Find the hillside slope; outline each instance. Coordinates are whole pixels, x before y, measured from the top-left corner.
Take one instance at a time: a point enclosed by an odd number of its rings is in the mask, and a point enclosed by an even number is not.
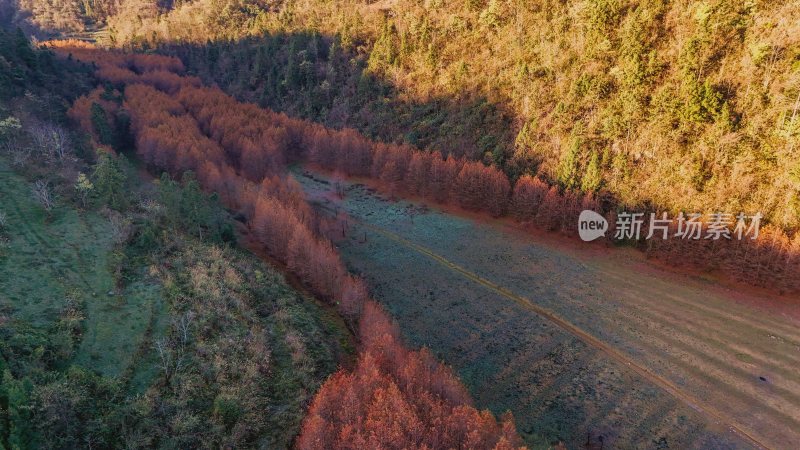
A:
[[[309,298],[293,290],[278,272],[244,252],[182,233],[136,207],[123,213],[101,209],[83,210],[64,198],[70,186],[54,185],[61,193],[55,207],[48,213],[31,195],[31,182],[11,169],[4,155],[0,160],[3,225],[0,236],[0,367],[5,372],[0,387],[0,419],[11,428],[0,427],[0,442],[22,447],[80,447],[89,439],[96,448],[118,448],[122,446],[210,448],[225,445],[264,445],[287,448],[298,431],[309,398],[336,367],[348,334],[339,321]],[[156,209],[159,204],[145,196],[141,204]]]
[[[235,245],[231,219],[214,198],[202,192],[190,173],[177,182],[165,177],[154,183],[123,157],[89,147],[84,134],[71,128],[65,113],[71,99],[62,94],[81,95],[90,84],[82,65],[54,59],[49,51],[31,48],[24,36],[0,30],[0,49],[9,61],[25,61],[11,73],[0,71],[0,82],[5,88],[0,96],[0,448],[188,448],[253,447],[288,448],[294,440],[311,397],[352,348],[344,322],[309,296],[291,287],[280,272]],[[110,128],[101,112],[90,119],[100,129]],[[113,102],[113,92],[106,92],[105,101]]]
[[[174,50],[191,61],[190,65],[240,96],[333,125],[354,125],[374,136],[471,156],[503,167],[513,177],[530,171],[566,189],[599,192],[616,204],[677,210],[763,212],[771,221],[789,231],[797,227],[800,215],[800,160],[798,146],[800,95],[800,7],[796,2],[742,1],[593,0],[551,1],[400,1],[369,3],[349,0],[332,2],[310,0],[269,3],[254,1],[209,2],[201,0],[183,3],[172,11],[154,9],[139,22],[123,12],[109,20],[116,43],[143,46],[185,42],[204,45]]]

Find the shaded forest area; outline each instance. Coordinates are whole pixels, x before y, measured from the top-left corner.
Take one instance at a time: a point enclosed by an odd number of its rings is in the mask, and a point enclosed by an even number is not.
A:
[[[383,310],[369,298],[364,281],[349,275],[333,245],[321,235],[324,224],[310,209],[299,186],[286,177],[285,163],[299,160],[314,138],[306,122],[238,102],[216,88],[197,88],[197,78],[179,76],[183,69],[179,60],[161,56],[130,55],[93,50],[83,43],[53,43],[59,53],[99,65],[97,76],[110,84],[75,102],[68,115],[86,126],[96,143],[114,142],[113,136],[122,134],[128,122],[140,157],[152,169],[176,175],[192,170],[206,189],[215,192],[226,206],[237,211],[267,252],[285,265],[319,296],[335,305],[362,341],[356,374],[339,373],[324,384],[312,405],[297,444],[302,448],[342,448],[386,446],[436,447],[443,443],[460,448],[514,448],[522,445],[509,415],[499,424],[489,412],[478,413],[457,377],[426,351],[407,351]],[[362,383],[344,391],[339,388],[344,378]],[[345,401],[353,403],[351,408],[331,407]]]
[[[388,143],[398,143],[482,161],[488,165],[494,164],[504,168],[512,179],[523,173],[534,171],[538,160],[509,158],[510,148],[507,144],[514,139],[512,114],[506,108],[484,96],[465,92],[458,96],[434,95],[422,99],[406,96],[388,80],[370,71],[367,58],[353,51],[354,42],[347,48],[339,38],[322,35],[314,31],[298,31],[290,33],[276,33],[234,41],[210,41],[201,45],[168,43],[158,47],[159,52],[179,57],[191,71],[208,83],[215,83],[239,99],[338,129],[354,128],[370,138]]]

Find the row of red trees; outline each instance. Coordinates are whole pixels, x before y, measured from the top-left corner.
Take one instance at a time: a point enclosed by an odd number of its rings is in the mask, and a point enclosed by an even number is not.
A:
[[[499,424],[488,411],[480,412],[471,406],[468,394],[449,369],[443,366],[426,350],[410,352],[398,344],[398,334],[383,312],[373,303],[368,303],[361,319],[361,336],[364,349],[353,372],[339,371],[326,382],[312,403],[296,446],[302,449],[351,449],[384,448],[402,449],[417,448],[511,449],[522,446],[511,417],[507,415]]]
[[[306,124],[238,102],[216,89],[183,86],[175,99],[164,93],[172,90],[152,83],[129,85],[125,90],[125,107],[130,115],[139,155],[149,166],[175,174],[194,169],[205,188],[218,192],[225,203],[241,212],[255,237],[268,253],[283,263],[321,297],[332,302],[360,335],[362,351],[356,371],[351,374],[339,372],[324,384],[314,401],[297,443],[298,448],[374,448],[380,445],[402,448],[511,448],[520,445],[512,420],[507,416],[500,425],[490,413],[477,411],[469,402],[469,396],[450,369],[440,364],[426,351],[411,352],[404,348],[386,313],[369,296],[364,281],[349,274],[332,244],[318,234],[319,223],[296,182],[285,177],[283,162],[301,157],[302,150],[311,146]],[[148,83],[140,76],[135,83]]]
[[[514,202],[509,181],[505,174],[497,168],[454,157],[445,158],[438,152],[422,152],[405,145],[396,145],[373,142],[352,129],[332,130],[317,124],[289,118],[285,115],[266,110],[251,104],[243,104],[215,88],[198,88],[200,82],[196,78],[179,76],[184,66],[175,58],[153,55],[132,55],[113,53],[108,57],[94,49],[72,49],[72,53],[78,57],[90,60],[99,66],[98,77],[116,84],[146,83],[164,92],[176,93],[179,100],[199,123],[203,132],[218,142],[228,153],[231,163],[253,182],[280,171],[284,162],[306,159],[326,169],[338,171],[350,176],[368,176],[381,181],[392,194],[402,193],[426,197],[440,203],[452,202],[470,210],[486,211],[495,216],[502,216]],[[535,213],[527,216],[512,208],[513,214],[521,220],[539,223],[546,222],[547,228],[559,228],[562,222],[570,221],[578,215],[562,214],[563,209],[552,207],[554,220],[537,219]],[[576,228],[570,222],[569,230]],[[573,199],[564,198],[567,204]]]
[[[129,53],[117,51],[99,49],[92,43],[75,39],[62,39],[43,42],[42,46],[49,48],[66,57],[73,57],[87,63],[92,63],[98,66],[114,66],[132,69],[140,73],[150,71],[168,71],[181,76],[185,71],[185,67],[180,59],[168,56],[153,54]]]
[[[519,178],[512,189],[506,175],[499,170],[476,162],[450,157],[444,158],[439,152],[422,152],[406,146],[371,142],[352,130],[332,131],[317,125],[308,125],[314,139],[306,152],[309,161],[323,168],[353,176],[368,176],[390,195],[405,194],[424,197],[439,203],[452,203],[469,210],[484,211],[496,217],[508,214],[522,223],[570,235],[577,235],[577,219],[582,210],[602,211],[601,206],[594,196],[549,185],[540,179],[527,175]],[[737,281],[787,291],[800,291],[800,232],[792,238],[779,228],[765,226],[758,240],[714,240],[655,239],[640,243],[649,256],[665,260],[672,265],[720,271]],[[613,226],[617,215],[610,213],[606,217]],[[609,242],[614,240],[613,230],[606,235]]]
[[[286,162],[298,160],[297,150],[303,147],[304,133],[304,125],[302,121],[290,119],[286,116],[261,109],[254,105],[241,103],[215,88],[198,88],[186,87],[180,91],[177,97],[198,122],[202,130],[226,149],[232,165],[239,167],[244,175],[253,181],[257,181],[271,174],[282,173]]]
[[[748,236],[739,241],[735,236],[732,240],[722,239],[718,240],[704,239],[682,239],[676,236],[677,226],[673,224],[669,230],[670,239],[663,240],[659,238],[648,240],[646,250],[649,255],[663,260],[672,265],[701,267],[724,272],[736,280],[781,291],[794,292],[800,291],[800,232],[791,239],[782,231],[770,226],[761,228],[758,239],[753,240]]]
[[[437,152],[422,152],[407,146],[373,142],[351,129],[335,130],[239,102],[215,88],[198,88],[200,80],[178,76],[184,68],[178,59],[151,55],[127,55],[115,53],[108,58],[91,49],[77,48],[72,53],[95,62],[101,68],[97,75],[116,83],[144,82],[170,93],[178,92],[178,97],[189,113],[200,123],[202,131],[223,147],[232,167],[251,181],[259,182],[263,177],[281,173],[284,162],[306,160],[322,168],[352,176],[370,177],[391,195],[403,194],[423,197],[435,202],[456,204],[466,209],[486,212],[496,217],[507,214],[526,224],[571,235],[576,234],[578,216],[583,209],[601,210],[596,200],[590,195],[550,186],[538,178],[523,176],[512,187],[504,173],[495,167],[442,155]],[[667,242],[644,242],[648,255],[679,266],[689,265],[706,270],[719,270],[742,282],[800,292],[800,270],[797,263],[797,237],[793,239],[777,228],[765,227],[764,237],[754,241],[701,242],[671,239]],[[82,111],[89,111],[85,100]]]
[[[438,202],[453,202],[466,209],[487,212],[497,217],[506,213],[511,188],[509,180],[503,172],[494,167],[488,167],[480,163],[452,157],[444,158],[441,153],[422,152],[405,145],[396,145],[372,142],[350,129],[339,131],[329,130],[317,125],[311,125],[309,133],[312,137],[311,144],[306,151],[308,160],[325,169],[339,171],[350,176],[368,176],[380,181],[392,195],[402,193],[426,197]]]
[[[200,87],[202,84],[199,78],[191,76],[184,76],[185,67],[179,58],[150,54],[134,54],[111,51],[102,51],[87,43],[74,40],[47,41],[44,45],[63,55],[72,56],[82,61],[94,64],[97,68],[96,76],[102,80],[112,84],[121,89],[126,85],[136,83],[146,83],[166,92],[173,93],[177,92],[181,87],[188,86]]]
[[[204,135],[198,128],[193,118],[187,114],[181,104],[155,88],[141,84],[133,84],[125,88],[125,107],[131,114],[131,129],[135,135],[137,152],[144,162],[151,166],[167,170],[176,175],[188,170],[199,172],[208,163],[212,166],[220,166],[225,163],[224,151],[217,143]],[[153,109],[154,103],[160,106]]]

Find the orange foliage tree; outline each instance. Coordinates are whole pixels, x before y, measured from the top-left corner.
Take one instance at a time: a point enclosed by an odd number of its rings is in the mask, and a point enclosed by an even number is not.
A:
[[[296,444],[298,449],[415,448],[511,449],[521,447],[521,442],[510,415],[506,415],[500,423],[487,411],[480,412],[471,405],[469,395],[450,369],[438,362],[428,350],[409,351],[400,344],[397,330],[380,307],[375,302],[369,301],[365,304],[361,322],[362,353],[353,372],[338,371],[325,383],[311,405]]]

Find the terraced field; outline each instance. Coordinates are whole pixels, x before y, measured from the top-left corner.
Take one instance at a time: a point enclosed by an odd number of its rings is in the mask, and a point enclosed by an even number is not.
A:
[[[337,243],[351,270],[361,273],[369,281],[375,295],[393,313],[410,344],[427,346],[457,369],[480,405],[499,413],[510,408],[530,445],[537,447],[561,440],[572,449],[586,444],[616,448],[797,448],[800,443],[800,307],[797,300],[727,289],[708,279],[662,271],[633,250],[606,251],[594,245],[553,244],[548,237],[534,237],[507,226],[481,223],[406,202],[390,202],[361,185],[346,185],[343,200],[331,194],[332,185],[321,176],[295,173],[321,211],[344,212],[349,216],[346,236]]]

